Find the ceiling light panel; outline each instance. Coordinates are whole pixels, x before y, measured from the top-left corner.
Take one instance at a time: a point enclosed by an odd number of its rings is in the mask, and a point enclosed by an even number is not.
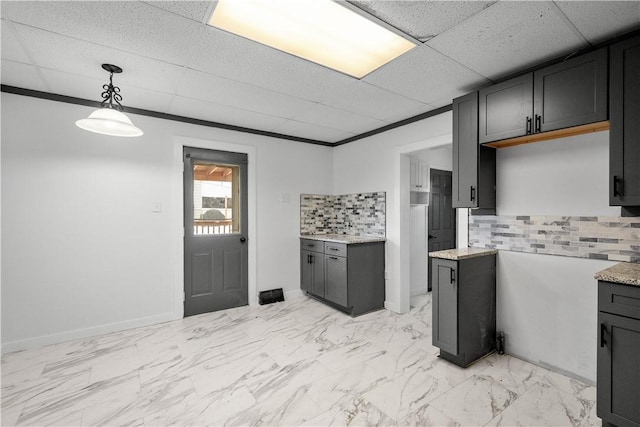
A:
[[[331,0],[219,0],[209,21],[209,25],[244,37],[358,78],[362,77],[416,46],[413,42],[343,6]]]

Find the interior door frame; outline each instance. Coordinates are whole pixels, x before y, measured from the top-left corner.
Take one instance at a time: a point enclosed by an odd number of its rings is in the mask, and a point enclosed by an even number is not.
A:
[[[248,192],[247,196],[248,220],[248,233],[247,237],[248,251],[248,300],[249,306],[258,306],[257,279],[257,210],[256,147],[242,144],[235,144],[218,141],[179,136],[174,136],[173,141],[173,163],[172,192],[173,196],[170,205],[170,224],[174,232],[172,240],[174,247],[175,260],[173,308],[174,318],[179,319],[183,318],[184,312],[183,300],[184,284],[184,215],[183,204],[184,196],[183,173],[183,150],[185,146],[190,147],[247,154],[247,176]]]

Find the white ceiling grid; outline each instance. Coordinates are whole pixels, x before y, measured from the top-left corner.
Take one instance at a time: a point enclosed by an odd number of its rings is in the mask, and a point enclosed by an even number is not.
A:
[[[114,83],[121,87],[124,107],[133,107],[327,142],[337,142],[450,104],[453,98],[541,62],[562,56],[640,27],[640,1],[426,1],[353,0],[352,4],[424,43],[359,80],[206,25],[215,1],[5,1],[1,2],[2,56],[2,84],[98,101],[108,76],[99,64],[111,63],[121,66],[125,72],[114,77]]]

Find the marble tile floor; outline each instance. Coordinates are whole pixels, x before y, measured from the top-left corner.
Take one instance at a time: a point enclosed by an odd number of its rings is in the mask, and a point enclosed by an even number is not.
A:
[[[513,357],[493,354],[464,370],[436,357],[439,350],[431,345],[431,295],[414,297],[410,313],[400,315],[384,310],[353,318],[306,297],[258,307],[244,307],[31,350],[2,356],[1,425],[74,426],[116,425],[129,426],[240,425],[293,426],[365,425],[476,426],[589,426],[601,424],[595,413],[595,388]]]

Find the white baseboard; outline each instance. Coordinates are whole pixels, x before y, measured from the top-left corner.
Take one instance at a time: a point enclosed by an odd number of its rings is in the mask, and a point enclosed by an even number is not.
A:
[[[298,298],[299,297],[304,296],[304,292],[303,291],[299,289],[294,289],[296,290],[285,291],[284,293],[285,301],[288,299]]]
[[[423,295],[428,293],[428,288],[426,287],[424,288],[420,289],[411,289],[410,292],[410,296],[413,297],[420,295]]]
[[[3,354],[18,351],[42,347],[48,345],[110,333],[156,324],[179,319],[175,313],[171,312],[158,315],[107,324],[48,335],[2,343],[0,352]]]
[[[390,301],[385,301],[384,304],[385,309],[392,311],[396,313],[401,313],[401,312],[398,305]]]

